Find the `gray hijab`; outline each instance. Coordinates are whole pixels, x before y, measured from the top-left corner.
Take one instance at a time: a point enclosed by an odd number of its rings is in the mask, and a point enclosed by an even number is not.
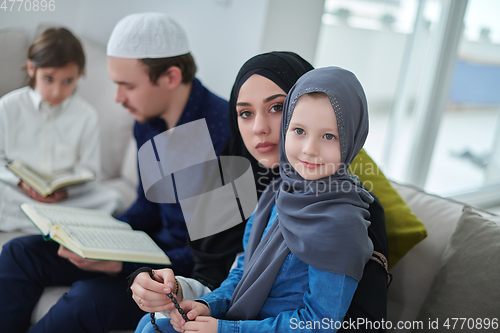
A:
[[[280,149],[280,172],[281,178],[272,183],[261,196],[254,215],[254,222],[245,254],[243,275],[233,294],[226,319],[255,319],[266,301],[282,263],[290,252],[307,264],[322,270],[350,276],[359,281],[363,274],[363,269],[373,252],[373,245],[368,235],[369,217],[368,206],[374,199],[362,185],[356,176],[351,176],[347,169],[354,158],[362,148],[368,133],[368,116],[366,99],[362,86],[352,72],[336,67],[327,67],[313,70],[303,75],[291,89],[285,101],[281,126]],[[339,133],[342,166],[334,175],[313,181],[304,180],[291,166],[286,156],[285,149],[286,134],[296,103],[301,96],[313,92],[322,92],[328,96],[336,116]],[[271,211],[276,203],[278,218],[262,238],[263,231],[268,223]]]

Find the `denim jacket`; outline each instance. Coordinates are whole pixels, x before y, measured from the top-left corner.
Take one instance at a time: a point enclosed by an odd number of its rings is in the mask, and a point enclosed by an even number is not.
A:
[[[198,299],[205,301],[209,306],[212,317],[219,318],[218,325],[218,333],[253,332],[335,332],[342,322],[349,307],[357,286],[357,282],[354,278],[347,276],[320,270],[306,264],[291,253],[285,259],[275,280],[269,295],[258,315],[257,320],[236,321],[222,320],[227,312],[234,291],[243,274],[244,255],[240,256],[237,263],[237,267],[232,270],[227,278],[219,288]],[[243,245],[246,250],[253,222],[253,215],[247,223],[243,240]],[[264,235],[277,217],[276,205],[274,206],[267,226],[264,231]]]

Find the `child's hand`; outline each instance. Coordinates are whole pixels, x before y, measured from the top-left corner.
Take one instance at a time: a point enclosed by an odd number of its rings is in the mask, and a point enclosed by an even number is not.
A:
[[[67,198],[67,191],[65,190],[60,191],[56,192],[49,196],[45,197],[42,196],[25,183],[21,181],[20,181],[19,185],[25,192],[28,196],[35,200],[39,202],[46,203],[55,203],[63,200]]]
[[[212,317],[206,316],[198,316],[195,321],[191,321],[189,322],[184,325],[184,332],[190,332],[211,333],[217,333],[218,329],[218,320]]]
[[[198,302],[190,300],[185,300],[179,303],[179,304],[186,314],[189,320],[195,320],[199,316],[210,316],[210,310],[205,304]],[[173,309],[170,314],[171,319],[171,323],[174,329],[178,332],[184,332],[184,326],[186,323],[182,317],[176,309]]]
[[[68,197],[67,192],[66,190],[59,191],[54,193],[53,194],[46,197],[39,195],[36,191],[32,190],[32,195],[29,196],[32,198],[40,202],[47,203],[56,203],[61,201],[67,198]]]

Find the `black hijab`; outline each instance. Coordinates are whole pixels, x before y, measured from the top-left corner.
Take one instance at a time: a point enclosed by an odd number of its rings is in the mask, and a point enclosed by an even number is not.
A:
[[[251,163],[257,190],[258,198],[270,182],[279,176],[279,168],[269,169],[259,164],[257,160],[249,153],[244,144],[238,126],[236,108],[237,99],[241,87],[252,74],[259,74],[271,80],[287,93],[300,76],[313,68],[309,63],[295,53],[289,52],[272,52],[255,56],[247,61],[240,70],[236,79],[231,93],[229,121],[230,127],[230,136],[221,154],[223,156],[241,156],[247,158]],[[242,238],[246,223],[241,223],[234,227],[214,235],[193,241],[188,238],[188,246],[193,254],[194,264],[193,277],[213,289],[217,288],[226,277],[237,253],[243,251],[242,244]]]
[[[374,199],[356,177],[349,174],[348,167],[365,142],[368,132],[368,116],[366,99],[362,86],[352,72],[336,67],[328,67],[311,71],[302,76],[292,88],[286,98],[281,125],[280,146],[280,178],[273,185],[280,183],[279,189],[274,193],[272,185],[262,195],[254,215],[254,223],[245,255],[243,276],[234,292],[229,309],[226,315],[226,319],[255,319],[268,296],[280,268],[287,255],[291,252],[306,264],[322,270],[350,276],[360,281],[363,274],[363,269],[373,252],[373,244],[368,236],[369,218],[368,206]],[[334,175],[313,181],[304,180],[289,164],[285,150],[285,142],[288,126],[298,99],[303,95],[311,92],[321,92],[327,95],[337,118],[342,166]],[[262,238],[263,231],[268,223],[271,210],[276,203],[279,216]]]
[[[270,52],[255,56],[250,59],[243,65],[238,74],[232,89],[229,103],[230,109],[229,117],[230,133],[229,139],[221,155],[224,156],[241,156],[247,158],[251,163],[256,184],[258,198],[262,194],[269,183],[273,180],[279,177],[279,168],[269,169],[261,165],[248,151],[242,139],[238,124],[238,119],[236,109],[236,104],[241,87],[251,75],[257,74],[265,77],[272,81],[287,93],[299,78],[305,73],[313,69],[311,64],[298,55],[292,52]]]

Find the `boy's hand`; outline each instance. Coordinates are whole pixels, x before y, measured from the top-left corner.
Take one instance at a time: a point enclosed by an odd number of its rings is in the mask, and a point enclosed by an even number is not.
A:
[[[132,297],[134,300],[143,311],[150,312],[158,312],[170,310],[174,308],[174,306],[170,299],[166,294],[173,291],[174,287],[175,276],[172,270],[168,268],[164,268],[166,269],[154,270],[154,275],[155,279],[153,280],[147,272],[140,273],[134,280],[133,284],[130,288],[133,294]],[[177,294],[177,299],[180,303],[182,299],[182,292],[179,284],[179,290]]]
[[[68,259],[72,263],[79,268],[83,270],[89,271],[102,272],[110,275],[114,275],[118,273],[122,270],[123,262],[100,260],[86,259],[82,258],[76,254],[64,247],[61,244],[57,252],[60,257]]]
[[[184,332],[189,332],[210,333],[217,333],[218,329],[218,320],[212,317],[208,316],[198,316],[195,321],[191,321],[185,324],[184,327]]]
[[[39,202],[46,203],[55,203],[63,200],[67,198],[67,191],[65,190],[58,191],[49,196],[45,197],[42,196],[25,183],[22,181],[20,181],[19,185],[29,197]]]
[[[179,305],[184,311],[187,315],[188,319],[194,321],[199,316],[210,316],[210,309],[205,304],[198,302],[190,300],[185,300],[181,302],[180,301]],[[186,323],[182,317],[176,309],[170,311],[171,323],[174,329],[179,332],[184,332],[184,326]],[[214,327],[216,328],[215,332],[217,332],[217,326]],[[215,322],[218,321],[214,318]]]

